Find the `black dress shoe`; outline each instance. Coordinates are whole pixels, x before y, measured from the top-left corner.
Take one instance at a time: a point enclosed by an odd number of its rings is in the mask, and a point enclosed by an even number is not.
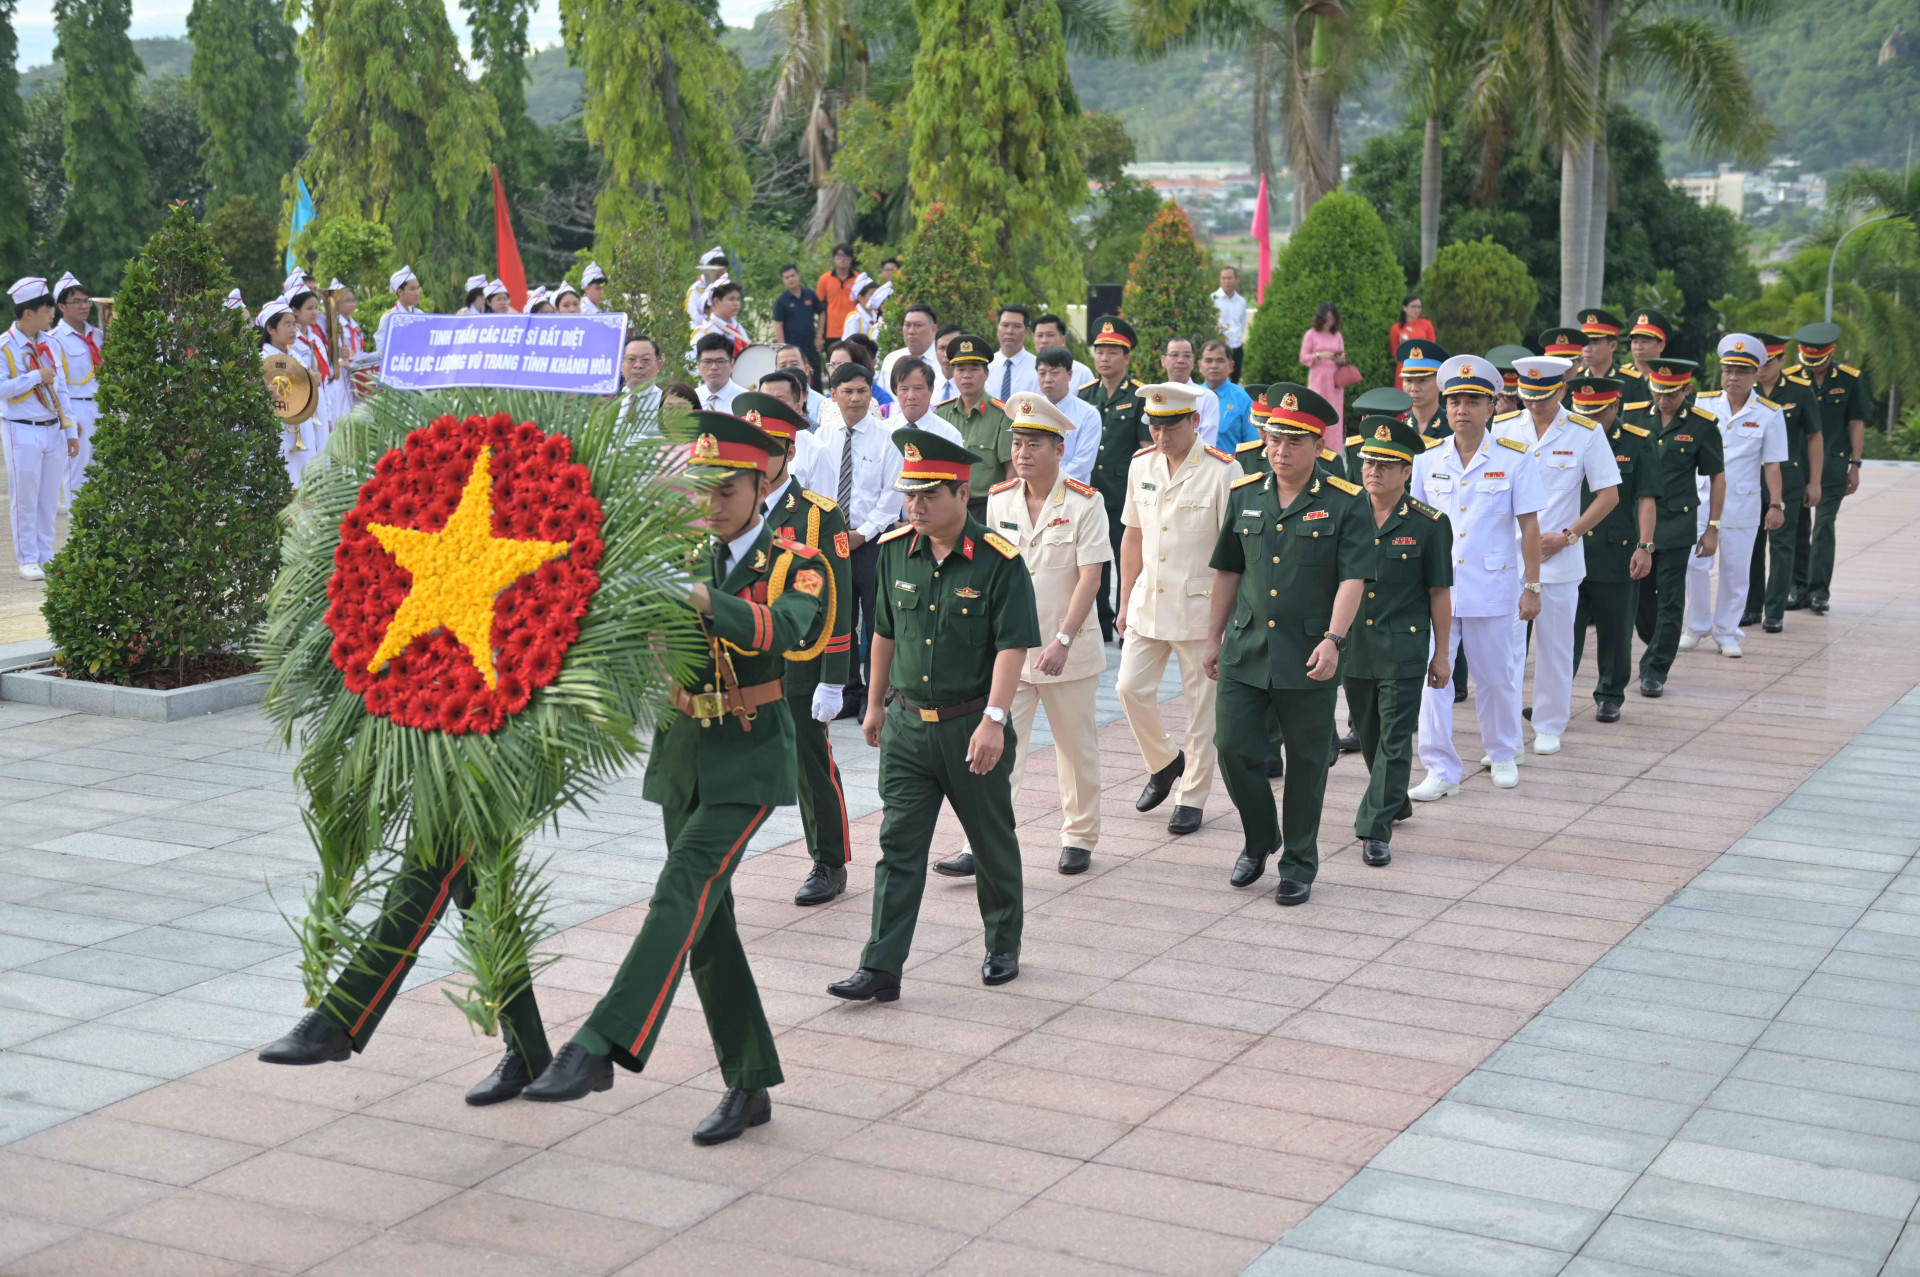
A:
[[[1018,952],[1010,953],[989,953],[983,962],[981,974],[983,983],[988,986],[1002,985],[1015,979],[1019,975]]]
[[[1532,706],[1527,706],[1522,709],[1521,714],[1524,720],[1531,721],[1533,716]]]
[[[532,1075],[516,1050],[508,1049],[492,1073],[472,1087],[465,1095],[465,1102],[472,1106],[485,1106],[517,1098],[532,1080]]]
[[[1762,613],[1755,611],[1743,612],[1739,623],[1740,627],[1744,628],[1759,624],[1762,619]]]
[[[899,999],[901,985],[899,977],[879,970],[862,967],[850,978],[828,985],[829,995],[851,1001],[867,1001],[892,1002]]]
[[[1358,752],[1360,748],[1360,742],[1356,731],[1349,731],[1348,733],[1337,738],[1339,752],[1348,753]]]
[[[1640,682],[1640,690],[1642,695],[1649,698],[1658,698],[1662,696],[1664,691],[1664,683],[1660,680],[1643,677]]]
[[[1184,772],[1185,761],[1184,752],[1180,752],[1174,761],[1161,770],[1151,774],[1136,803],[1136,811],[1148,812],[1160,805],[1171,794],[1174,784]]]
[[[1597,722],[1604,723],[1619,722],[1621,715],[1621,706],[1611,703],[1599,703],[1596,707],[1595,717]]]
[[[1764,633],[1779,633],[1783,631],[1784,623],[1782,618],[1767,618],[1761,623]]]
[[[316,1010],[306,1014],[290,1032],[261,1050],[257,1058],[263,1062],[293,1065],[307,1065],[348,1060],[352,1052],[352,1039],[329,1019]]]
[[[1089,868],[1091,852],[1087,849],[1076,847],[1062,847],[1058,864],[1059,873],[1066,875],[1076,875],[1084,872]]]
[[[1818,615],[1825,615],[1830,609],[1830,600],[1816,598],[1809,601],[1808,606],[1811,611]]]
[[[530,1101],[557,1102],[579,1099],[590,1093],[610,1090],[613,1083],[613,1066],[610,1057],[593,1054],[577,1042],[567,1042],[538,1078],[524,1088],[520,1095]]]
[[[797,906],[810,906],[828,903],[846,890],[846,871],[844,866],[829,866],[815,863],[793,900]]]
[[[1259,855],[1243,854],[1237,859],[1230,877],[1230,883],[1233,887],[1240,888],[1248,886],[1259,880],[1263,876],[1268,854]]]
[[[933,866],[934,871],[944,876],[955,877],[970,877],[975,875],[974,859],[970,851],[964,851],[948,859],[936,862]]]
[[[1391,853],[1389,843],[1375,839],[1367,839],[1362,841],[1362,857],[1365,864],[1376,867],[1385,866],[1391,862]]]
[[[1790,611],[1806,610],[1809,605],[1806,596],[1790,596],[1785,603],[1785,610]]]
[[[717,1107],[695,1127],[692,1137],[694,1143],[702,1145],[715,1145],[737,1139],[749,1127],[762,1125],[770,1121],[771,1111],[769,1094],[766,1088],[747,1089],[730,1087],[726,1092]]]
[[[1454,695],[1454,703],[1457,704],[1463,703],[1468,697],[1468,688],[1463,684],[1456,684]]]
[[[1276,888],[1275,899],[1278,904],[1285,906],[1304,904],[1310,897],[1311,885],[1282,878]]]
[[[1175,807],[1168,824],[1168,831],[1175,835],[1183,835],[1195,832],[1201,827],[1203,816],[1203,808],[1182,805]]]
[[[1282,759],[1277,755],[1266,761],[1265,770],[1268,779],[1280,779],[1284,777],[1284,764]]]

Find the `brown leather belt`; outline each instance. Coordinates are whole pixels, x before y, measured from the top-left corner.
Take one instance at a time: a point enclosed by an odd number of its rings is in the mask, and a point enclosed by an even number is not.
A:
[[[907,698],[896,694],[896,700],[907,709],[913,712],[924,722],[940,722],[981,711],[988,705],[989,697],[982,696],[964,702],[938,707],[918,705]]]
[[[672,705],[687,717],[699,719],[703,727],[730,714],[739,716],[743,729],[749,730],[754,711],[759,707],[784,698],[783,679],[776,679],[765,683],[728,689],[724,692],[693,693],[681,688],[675,688]]]

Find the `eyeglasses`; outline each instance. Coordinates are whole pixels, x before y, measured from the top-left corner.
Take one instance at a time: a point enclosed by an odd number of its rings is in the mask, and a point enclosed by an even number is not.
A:
[[[730,367],[734,361],[720,356],[704,357],[698,361],[698,366],[704,370],[723,370]]]

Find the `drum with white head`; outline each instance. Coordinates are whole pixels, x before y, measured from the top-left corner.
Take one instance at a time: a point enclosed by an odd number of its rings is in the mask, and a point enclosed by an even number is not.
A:
[[[764,343],[758,343],[749,346],[736,357],[731,381],[746,390],[756,390],[761,378],[776,369],[776,346]]]

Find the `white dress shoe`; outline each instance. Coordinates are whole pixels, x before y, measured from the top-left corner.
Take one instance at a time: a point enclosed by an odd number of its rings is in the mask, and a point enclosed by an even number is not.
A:
[[[1518,765],[1513,761],[1492,763],[1492,782],[1497,788],[1508,789],[1516,787],[1519,782]]]
[[[1703,636],[1687,631],[1679,638],[1677,647],[1679,651],[1691,651],[1699,646]]]
[[[1481,765],[1486,766],[1492,766],[1492,760],[1490,755],[1483,755],[1480,760]],[[1521,760],[1521,756],[1517,755],[1515,760],[1516,764]]]
[[[1533,744],[1534,753],[1542,755],[1553,754],[1560,752],[1561,746],[1561,737],[1543,734],[1536,734]]]
[[[1722,643],[1719,648],[1721,656],[1737,659],[1743,657],[1742,647],[1735,643]]]
[[[1425,802],[1434,801],[1455,795],[1459,792],[1459,785],[1449,784],[1430,771],[1422,782],[1410,790],[1408,796],[1411,800]]]
[[[30,581],[42,581],[46,577],[43,570],[38,564],[20,564],[18,568],[18,574],[23,578]]]

